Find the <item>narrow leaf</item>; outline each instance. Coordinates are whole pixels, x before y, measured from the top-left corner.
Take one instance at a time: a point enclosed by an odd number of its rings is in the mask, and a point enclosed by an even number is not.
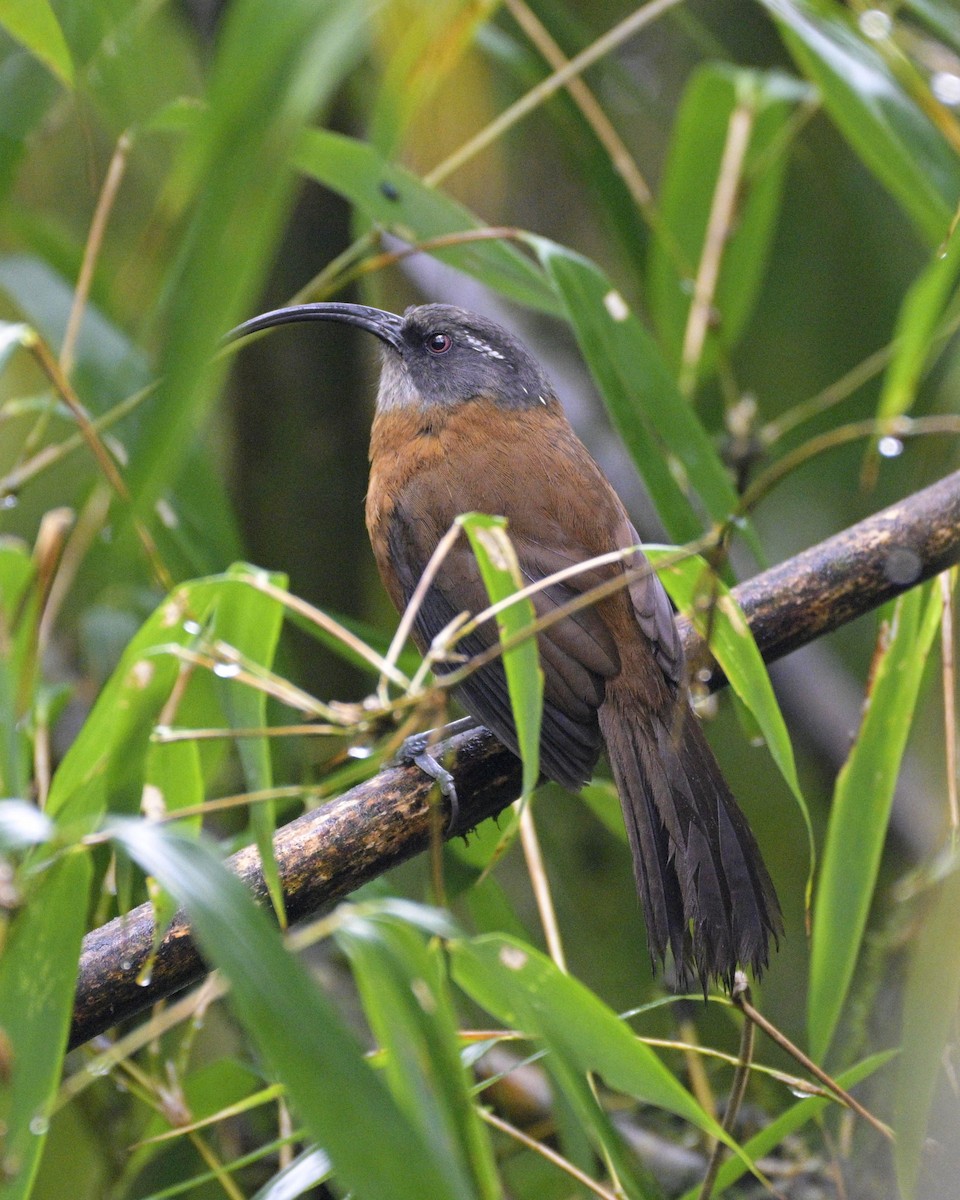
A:
[[[50,69],[59,80],[68,86],[72,84],[74,72],[70,52],[57,17],[48,0],[0,0],[0,25]]]
[[[927,656],[939,626],[942,604],[938,587],[907,591],[895,604],[887,640],[876,660],[867,709],[855,742],[836,782],[814,911],[808,1003],[808,1033],[812,1056],[822,1061],[828,1051],[851,986],[873,896],[897,777],[913,718]]]
[[[678,542],[691,541],[703,531],[693,503],[696,496],[714,521],[722,524],[736,508],[738,501],[732,481],[704,427],[682,396],[652,337],[596,264],[542,237],[532,240],[564,304],[586,361],[671,537]],[[684,486],[679,485],[664,458],[664,450],[673,460]]]
[[[800,67],[819,88],[825,109],[853,150],[896,199],[931,247],[940,244],[946,235],[960,188],[960,163],[940,133],[902,87],[879,51],[853,29],[850,12],[836,3],[816,4],[809,0],[759,0],[779,25],[784,41]]]
[[[893,341],[893,354],[887,369],[877,410],[878,419],[883,420],[903,414],[912,407],[922,375],[936,349],[935,336],[938,326],[945,317],[948,304],[955,295],[960,272],[960,231],[955,227],[947,243],[938,249],[935,256],[909,288],[899,311]]]
[[[706,233],[731,122],[735,114],[748,124],[748,136],[737,186],[736,220],[724,241],[718,277],[711,304],[717,315],[707,330],[701,372],[711,364],[718,346],[731,351],[743,331],[758,297],[776,225],[787,162],[787,146],[781,145],[773,152],[796,103],[812,90],[780,73],[732,69],[725,64],[708,63],[697,70],[689,81],[674,125],[660,193],[660,214],[671,237],[669,245],[662,234],[651,241],[647,295],[656,328],[673,368],[678,369],[692,296],[692,285],[703,256]]]
[[[960,989],[960,872],[955,865],[940,888],[922,924],[909,966],[903,1002],[903,1038],[894,1094],[895,1161],[897,1177],[903,1196],[910,1200],[916,1195],[922,1155],[937,1084],[945,1065],[945,1048],[955,1027]]]
[[[699,555],[678,558],[676,549],[645,544],[644,553],[657,568],[658,577],[677,606],[690,617],[701,636],[709,639],[709,648],[726,675],[730,685],[752,714],[783,777],[799,804],[809,831],[810,821],[797,774],[792,744],[764,662],[743,612],[728,588]],[[698,603],[707,584],[712,606],[705,612]]]
[[[257,908],[242,883],[222,866],[204,844],[144,822],[125,821],[112,827],[115,838],[145,871],[159,879],[186,909],[206,960],[220,968],[231,984],[230,1001],[248,1032],[287,1089],[293,1105],[317,1142],[329,1152],[343,1190],[354,1190],[366,1200],[421,1200],[425,1197],[470,1197],[444,1171],[380,1078],[365,1060],[363,1049],[300,963],[284,949],[278,933],[263,911]]]
[[[0,958],[0,1051],[4,1064],[0,1086],[0,1118],[3,1124],[4,1200],[20,1200],[29,1196],[40,1159],[66,1046],[91,873],[90,856],[80,852],[67,853],[35,879],[26,894],[24,906],[13,917]]]
[[[798,1100],[772,1120],[757,1134],[743,1144],[744,1153],[754,1162],[771,1154],[779,1145],[809,1122],[820,1116],[834,1102],[829,1096],[810,1096]],[[873,1055],[835,1077],[842,1088],[849,1089],[891,1061],[895,1053],[888,1051]],[[742,1177],[748,1171],[745,1164],[740,1158],[730,1157],[722,1164],[717,1175],[714,1194],[718,1195]],[[682,1196],[680,1200],[697,1200],[701,1193],[701,1186],[697,1185]]]
[[[330,97],[365,47],[371,4],[364,0],[289,0],[280,6],[263,0],[238,0],[227,8],[220,29],[204,115],[183,147],[177,175],[185,195],[197,197],[187,231],[165,283],[165,337],[158,367],[160,382],[146,412],[140,450],[131,463],[128,480],[139,514],[149,512],[171,475],[177,476],[216,395],[224,363],[210,363],[220,336],[248,310],[271,261],[293,196],[294,177],[289,158],[305,123]]]
[[[487,1130],[478,1117],[470,1093],[470,1083],[459,1053],[458,1028],[450,997],[444,955],[437,944],[426,946],[422,935],[407,922],[364,908],[346,908],[335,937],[349,958],[372,1031],[386,1058],[385,1070],[393,1092],[446,1174],[461,1179],[460,1187],[492,1200],[501,1194]]]
[[[423,183],[415,174],[382,158],[372,146],[331,131],[312,129],[302,134],[294,160],[299,170],[345,197],[371,220],[404,241],[412,243],[451,234],[483,228],[485,223],[445,194]],[[435,250],[436,257],[467,273],[508,298],[555,315],[561,311],[554,294],[535,263],[507,241],[482,240]]]
[[[597,1071],[609,1086],[676,1115],[724,1142],[730,1141],[716,1122],[678,1081],[654,1051],[640,1041],[625,1022],[579,981],[563,973],[546,955],[517,940],[494,934],[452,944],[453,977],[470,997],[507,1026],[542,1040],[548,1048],[564,1055],[582,1072]]]
[[[265,668],[272,667],[284,618],[284,609],[280,602],[255,587],[240,587],[226,590],[218,602],[212,631],[214,636],[240,652],[245,658]],[[266,885],[281,924],[285,924],[283,893],[273,847],[276,820],[274,802],[260,802],[250,808],[250,823],[263,865]],[[229,722],[234,728],[263,728],[267,723],[267,696],[262,690],[228,679],[218,680],[220,697]],[[274,785],[269,740],[265,737],[243,737],[236,741],[246,787],[251,791],[265,791]],[[255,571],[245,564],[234,564],[226,575],[241,583]],[[286,588],[286,577],[275,573],[264,578],[275,587]]]
[[[503,660],[523,768],[523,792],[525,796],[535,788],[539,775],[539,743],[542,714],[544,681],[535,637],[528,637],[504,653]],[[456,518],[467,533],[490,601],[493,605],[515,594],[524,584],[516,554],[510,541],[505,519],[472,513]],[[525,597],[503,609],[496,618],[501,641],[521,637],[531,629],[536,617],[532,601]]]

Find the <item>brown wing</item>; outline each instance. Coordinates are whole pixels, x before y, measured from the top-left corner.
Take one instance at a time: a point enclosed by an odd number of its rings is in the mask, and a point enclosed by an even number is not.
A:
[[[574,791],[589,779],[603,745],[596,713],[604,697],[606,680],[619,671],[619,657],[608,630],[594,609],[585,609],[554,624],[537,637],[545,687],[541,737],[541,770],[550,778]],[[414,625],[414,638],[423,650],[443,628],[461,612],[479,613],[489,603],[475,558],[467,546],[457,546],[451,551],[419,610]],[[464,708],[516,754],[518,747],[503,663],[497,659],[474,672],[455,691]],[[426,562],[413,566],[409,552],[412,530],[399,512],[394,514],[389,537],[406,547],[405,569],[398,573],[403,603],[408,602]],[[545,563],[542,553],[519,540],[515,544],[524,577],[532,583],[553,573],[556,568]],[[534,596],[534,607],[541,617],[579,594],[574,584],[556,584]],[[492,621],[460,641],[457,650],[471,658],[497,642],[496,623]]]

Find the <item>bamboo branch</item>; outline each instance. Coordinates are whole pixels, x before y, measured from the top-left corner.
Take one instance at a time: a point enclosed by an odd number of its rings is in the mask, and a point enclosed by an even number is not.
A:
[[[960,472],[955,473],[738,587],[734,593],[744,611],[765,660],[772,661],[863,614],[960,561]],[[289,918],[292,924],[315,914],[392,867],[426,850],[430,842],[432,781],[416,766],[392,767],[321,808],[308,813],[277,831],[274,843]],[[196,981],[207,970],[195,947],[184,914],[178,914],[158,950],[146,983],[142,982],[152,948],[153,910],[148,903],[88,934],[83,943],[70,1044],[76,1046]],[[452,765],[459,801],[458,821],[446,836],[459,836],[508,806],[520,792],[520,761],[483,729],[457,736],[437,749]],[[269,903],[258,856],[249,846],[228,861],[261,903]],[[705,649],[688,623],[680,622],[687,656],[699,660]],[[709,685],[713,689],[725,682],[718,669]]]

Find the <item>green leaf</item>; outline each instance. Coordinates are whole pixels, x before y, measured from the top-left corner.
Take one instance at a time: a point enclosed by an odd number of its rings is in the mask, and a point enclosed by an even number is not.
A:
[[[951,0],[905,0],[903,8],[914,13],[925,23],[944,41],[951,45],[954,50],[960,53],[960,13]]]
[[[661,233],[651,241],[646,295],[660,340],[673,368],[679,370],[695,275],[699,266],[732,116],[749,121],[748,140],[738,181],[736,219],[725,242],[712,304],[720,319],[710,322],[698,373],[708,371],[720,346],[728,353],[737,342],[753,310],[765,272],[780,205],[787,162],[787,145],[779,145],[795,104],[810,93],[802,84],[777,72],[749,71],[711,62],[699,68],[690,80],[674,124],[660,194],[660,213],[670,241]]]
[[[703,531],[692,501],[698,497],[714,522],[722,523],[736,510],[738,501],[730,476],[720,459],[709,436],[688,403],[684,400],[652,337],[597,265],[568,249],[541,238],[531,238],[564,305],[586,361],[608,407],[613,420],[647,486],[659,514],[671,537],[678,542],[692,541]],[[664,458],[664,450],[672,457],[683,476],[682,488]]]
[[[544,681],[535,638],[529,636],[502,654],[523,769],[522,786],[525,797],[535,788],[539,777],[539,741],[542,716]],[[506,519],[472,512],[457,518],[457,524],[465,529],[478,564],[491,605],[507,599],[525,586],[514,547],[510,541]],[[530,598],[522,598],[497,613],[496,620],[501,642],[522,637],[529,632],[537,616]]]
[[[893,353],[886,371],[876,416],[881,420],[901,415],[912,407],[921,378],[937,347],[935,335],[951,300],[955,295],[960,272],[960,231],[954,228],[949,239],[911,285],[900,308],[893,340]]]
[[[253,587],[241,587],[225,592],[218,603],[212,630],[213,636],[236,649],[247,659],[265,668],[272,667],[284,618],[284,609],[280,602]],[[283,892],[273,848],[276,819],[274,802],[254,803],[250,810],[250,823],[260,855],[267,889],[281,924],[285,924]],[[229,722],[234,728],[263,728],[267,723],[267,696],[261,689],[227,679],[218,681],[221,700]],[[242,737],[236,741],[247,789],[253,792],[269,789],[274,784],[269,739],[265,737]],[[241,582],[253,573],[253,569],[245,564],[234,564],[226,575]],[[286,577],[280,574],[264,574],[266,581],[278,588],[286,588]]]
[[[150,511],[171,476],[177,476],[216,396],[224,367],[223,359],[211,364],[220,336],[248,310],[270,264],[293,194],[294,176],[289,160],[304,123],[326,102],[351,69],[365,44],[372,5],[364,0],[291,0],[279,6],[266,0],[239,0],[228,7],[220,28],[206,108],[191,137],[183,145],[177,175],[181,194],[195,201],[186,233],[165,283],[164,342],[158,365],[160,383],[149,405],[139,453],[133,458],[127,480],[139,514]]]
[[[941,134],[902,87],[882,54],[853,29],[848,11],[833,3],[815,3],[811,0],[759,0],[778,23],[785,43],[800,67],[819,88],[827,113],[853,149],[902,207],[930,246],[940,245],[946,235],[960,189],[960,163]]]
[[[960,987],[960,872],[955,862],[924,918],[910,961],[903,1000],[903,1037],[894,1093],[895,1165],[901,1193],[909,1200],[916,1194],[923,1150],[937,1083],[945,1064],[945,1049],[955,1028]]]
[[[143,870],[157,878],[185,907],[205,959],[220,969],[231,984],[230,1002],[247,1031],[286,1088],[292,1104],[314,1138],[331,1155],[342,1190],[354,1190],[366,1200],[422,1200],[426,1197],[472,1198],[434,1157],[419,1132],[366,1060],[363,1049],[306,970],[285,948],[266,914],[256,906],[242,883],[222,866],[204,844],[141,821],[124,821],[111,827],[112,834]]]
[[[32,695],[32,681],[28,683],[34,659],[35,622],[29,619],[30,589],[35,577],[35,568],[27,545],[14,538],[0,536],[0,628],[3,632],[0,642],[0,796],[28,796],[30,773],[30,742],[22,727],[24,700]]]
[[[448,1178],[457,1178],[462,1191],[493,1200],[501,1194],[487,1130],[478,1118],[470,1092],[470,1083],[459,1053],[458,1030],[447,982],[443,950],[436,944],[425,946],[422,935],[403,921],[365,906],[344,909],[335,938],[348,957],[359,989],[363,1006],[378,1046],[385,1052],[385,1068],[392,1090]]]
[[[808,1034],[812,1056],[822,1062],[830,1046],[852,982],[872,900],[897,777],[912,721],[927,658],[940,621],[942,604],[936,580],[931,588],[914,588],[899,598],[893,609],[889,632],[875,661],[869,703],[856,740],[836,782],[814,911],[808,1003]]]
[[[411,172],[382,158],[372,146],[327,130],[310,129],[301,136],[294,162],[303,173],[342,195],[379,226],[410,243],[485,227],[486,223],[441,192],[425,184]],[[482,240],[433,251],[437,258],[476,278],[504,296],[537,309],[558,315],[560,308],[554,294],[535,263],[506,241]]]
[[[194,581],[177,588],[152,614],[128,644],[117,667],[53,777],[46,811],[60,823],[67,820],[94,825],[106,809],[129,813],[138,811],[144,782],[151,733],[169,697],[182,665],[171,650],[192,645],[219,605],[234,589],[251,590],[240,577],[227,575]],[[209,725],[216,724],[222,714],[212,704],[205,710]]]
[[[644,553],[657,569],[657,574],[671,598],[692,621],[702,637],[709,638],[709,648],[724,672],[733,690],[752,714],[783,777],[797,800],[809,832],[810,820],[798,778],[791,741],[764,662],[743,612],[730,591],[700,556],[687,555],[679,558],[676,548],[644,544]],[[707,591],[710,602],[709,611],[704,611],[698,602]]]
[[[66,85],[72,85],[74,74],[70,53],[57,17],[47,0],[0,0],[0,25],[42,62]]]
[[[678,1116],[712,1136],[732,1145],[712,1116],[706,1113],[652,1049],[640,1042],[628,1025],[581,982],[564,973],[546,956],[521,941],[494,934],[451,944],[453,977],[472,999],[510,1028],[537,1039],[583,1074],[596,1070],[608,1086]]]
[[[70,851],[31,881],[21,907],[11,922],[0,959],[0,1036],[4,1067],[0,1090],[0,1120],[3,1124],[4,1200],[17,1200],[29,1196],[40,1159],[66,1047],[91,874],[91,860],[86,853]]]

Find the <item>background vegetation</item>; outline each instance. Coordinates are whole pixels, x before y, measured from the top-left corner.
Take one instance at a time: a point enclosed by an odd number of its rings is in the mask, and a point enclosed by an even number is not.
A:
[[[956,468],[960,157],[960,19],[951,0],[728,0],[562,0],[300,0],[165,4],[156,0],[34,0],[0,5],[0,304],[0,897],[0,1193],[14,1197],[283,1196],[448,1197],[696,1194],[740,1039],[739,1018],[721,999],[677,1005],[649,971],[616,801],[601,779],[579,799],[546,787],[532,805],[569,976],[548,956],[528,858],[515,843],[486,874],[503,832],[491,827],[444,852],[445,904],[418,861],[312,928],[310,950],[295,958],[216,860],[377,766],[354,705],[376,689],[376,674],[306,621],[290,622],[269,581],[334,614],[382,652],[396,624],[372,571],[361,512],[373,381],[373,348],[344,328],[290,328],[242,351],[219,352],[220,336],[243,317],[291,298],[355,297],[396,310],[422,299],[449,300],[503,319],[534,348],[647,540],[686,543],[738,513],[726,576],[747,577]],[[954,739],[948,583],[935,582],[779,666],[773,675],[798,766],[769,697],[748,709],[724,697],[710,736],[761,842],[785,908],[788,935],[754,998],[768,1018],[893,1125],[897,1144],[826,1096],[801,1099],[798,1063],[764,1039],[736,1138],[782,1194],[960,1196],[956,1010],[960,971]],[[176,898],[231,991],[141,1025],[123,1054],[105,1058],[103,1041],[62,1059],[81,935],[150,893],[162,919]],[[342,721],[338,737],[173,739],[168,731],[262,727]],[[584,51],[589,61],[565,91],[555,71]],[[819,858],[809,912],[807,809]],[[747,1171],[735,1154],[721,1168],[718,1191]],[[229,796],[199,838],[199,805]],[[503,237],[449,237],[494,227]]]

